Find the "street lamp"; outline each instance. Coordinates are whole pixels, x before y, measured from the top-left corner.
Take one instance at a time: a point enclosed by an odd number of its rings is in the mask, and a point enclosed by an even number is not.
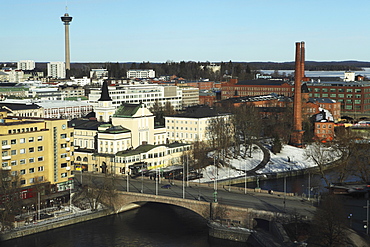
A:
[[[69,210],[71,213],[72,209],[72,198],[71,194],[72,190],[72,179],[71,182],[69,182]],[[70,171],[70,177],[71,175],[71,167],[69,166],[65,168],[67,169],[65,170]],[[68,178],[68,182],[69,180],[70,181],[69,177]]]
[[[247,192],[247,176],[246,163],[245,166],[245,190],[244,191],[246,195]]]

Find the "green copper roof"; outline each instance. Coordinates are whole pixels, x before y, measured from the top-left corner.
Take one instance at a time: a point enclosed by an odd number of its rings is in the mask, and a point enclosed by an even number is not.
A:
[[[136,148],[137,149],[131,150],[120,151],[116,153],[116,156],[123,156],[121,157],[131,156],[147,152],[156,147],[158,147],[158,145],[153,145],[148,144],[144,145],[141,145]]]
[[[102,133],[109,133],[114,134],[121,133],[130,132],[130,130],[121,126],[113,126],[105,130],[101,131],[98,132]]]
[[[117,117],[131,117],[136,114],[139,109],[140,109],[141,105],[142,104],[122,104],[116,111],[114,115],[112,116]]]

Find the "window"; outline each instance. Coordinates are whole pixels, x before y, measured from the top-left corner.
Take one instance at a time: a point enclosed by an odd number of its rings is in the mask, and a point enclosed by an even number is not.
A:
[[[67,157],[67,153],[62,153],[61,156],[61,158],[66,158]]]
[[[8,141],[6,140],[2,140],[2,145],[4,146],[8,144]]]
[[[26,143],[25,138],[21,138],[20,141],[20,143],[25,143],[25,141]]]
[[[39,171],[44,171],[44,166],[40,166],[39,168],[38,166],[38,171],[41,172]]]
[[[18,162],[22,165],[26,163],[26,160],[24,159],[20,159],[20,162]]]
[[[61,139],[63,139],[67,138],[67,134],[62,134],[60,135]]]
[[[42,141],[43,140],[43,136],[38,136],[37,139],[38,141]]]
[[[44,161],[44,160],[43,156],[39,156],[41,157],[38,157],[37,161],[38,159],[38,162]]]
[[[34,152],[34,147],[30,147],[29,150],[30,153]]]
[[[11,150],[11,155],[16,155],[17,153],[17,151],[15,150]]]
[[[25,185],[26,183],[26,179],[25,181],[24,179],[20,181],[21,186],[22,185]]]
[[[67,177],[67,173],[61,173],[61,177],[63,178]]]
[[[7,161],[6,162],[2,162],[2,167],[7,167],[9,164]]]
[[[35,169],[33,168],[29,168],[29,173],[34,173],[35,171]]]
[[[30,178],[29,181],[29,183],[34,183],[35,182],[35,178]]]
[[[16,166],[17,165],[17,161],[13,160],[15,161],[11,161],[11,166]]]
[[[29,137],[29,141],[28,139],[29,142],[34,142],[34,137]]]
[[[38,176],[38,180],[39,182],[44,181],[44,176],[40,176],[39,178]]]
[[[29,158],[29,163],[34,163],[35,159],[33,158]]]
[[[61,148],[66,148],[67,147],[67,143],[62,143],[61,146]]]
[[[43,151],[43,146],[38,146],[38,151]]]
[[[16,139],[12,139],[14,140],[11,140],[11,144],[16,144],[17,143]]]
[[[26,149],[24,148],[22,149],[20,149],[20,154],[25,154],[26,150],[25,152]]]
[[[26,170],[25,169],[21,169],[23,170],[20,170],[20,174],[22,175],[26,174]]]
[[[67,163],[61,163],[61,168],[66,168],[67,167]]]
[[[8,151],[2,151],[2,157],[8,156]]]

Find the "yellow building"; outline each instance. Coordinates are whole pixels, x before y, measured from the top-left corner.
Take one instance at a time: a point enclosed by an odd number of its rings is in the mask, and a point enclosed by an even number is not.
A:
[[[73,169],[73,128],[68,128],[66,119],[49,119],[26,117],[8,117],[5,110],[0,113],[0,136],[2,156],[2,170],[10,170],[13,176],[20,176],[21,187],[31,187],[37,184],[42,183],[50,184],[52,192],[64,191],[73,185],[68,180]]]

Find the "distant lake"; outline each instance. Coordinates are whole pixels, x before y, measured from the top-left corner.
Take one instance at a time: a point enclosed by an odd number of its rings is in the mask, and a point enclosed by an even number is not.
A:
[[[346,71],[305,71],[305,75],[308,77],[339,77],[343,79],[344,77],[344,72]],[[361,71],[352,71],[355,72],[355,75],[361,75],[370,78],[370,68],[362,68],[365,70]],[[278,70],[278,71],[280,74],[285,73],[288,75],[289,74],[293,74],[294,72],[294,70]],[[262,73],[266,74],[270,74],[274,73],[275,70],[261,70]]]

